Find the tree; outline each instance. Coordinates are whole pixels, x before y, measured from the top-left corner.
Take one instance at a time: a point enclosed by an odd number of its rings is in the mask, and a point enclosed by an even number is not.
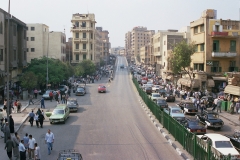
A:
[[[90,60],[84,60],[79,64],[83,67],[84,71],[84,75],[86,76],[89,75],[93,75],[91,74],[95,73],[96,69],[95,64]]]
[[[189,77],[192,81],[192,75],[193,73],[191,68],[190,67],[191,61],[191,57],[194,53],[196,49],[196,47],[194,43],[192,42],[188,44],[184,39],[183,41],[182,41],[174,46],[172,53],[169,58],[170,66],[170,67],[174,74],[184,73],[189,75]]]
[[[75,75],[78,76],[83,76],[84,74],[84,69],[80,64],[76,66],[75,71]]]
[[[38,82],[37,76],[32,72],[26,72],[26,74],[25,72],[21,78],[20,77],[21,85],[22,87],[29,90],[30,89],[32,89],[37,86]]]

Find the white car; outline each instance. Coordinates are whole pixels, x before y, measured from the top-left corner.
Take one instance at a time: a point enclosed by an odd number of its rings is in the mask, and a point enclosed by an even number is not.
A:
[[[153,83],[149,81],[147,83],[149,86],[150,84],[152,88],[153,84]]]
[[[153,85],[152,90],[152,92],[156,92],[160,89],[160,85]]]
[[[231,154],[231,159],[238,159],[240,158],[240,154],[239,153],[234,147],[229,138],[220,134],[211,133],[207,134],[201,135],[197,135],[201,140],[201,146],[203,141],[205,146],[206,152],[208,149],[208,141],[210,144],[214,149],[212,149],[214,156],[216,159],[220,159],[221,155],[227,156],[227,155]],[[199,143],[198,141],[197,143]],[[215,148],[215,152],[214,150]]]
[[[152,93],[150,99],[152,99],[154,101],[158,99],[160,99],[160,97],[161,97],[159,93]]]

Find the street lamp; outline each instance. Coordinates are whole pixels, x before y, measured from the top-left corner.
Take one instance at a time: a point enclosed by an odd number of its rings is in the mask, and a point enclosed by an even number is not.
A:
[[[48,60],[49,46],[49,33],[50,33],[54,32],[52,31],[48,33],[48,39],[47,52],[47,72],[46,85],[46,90],[48,87],[48,82],[49,78],[48,73]]]
[[[9,123],[10,106],[9,103],[10,105],[9,96],[9,52],[10,54],[9,49],[10,49],[9,44],[9,32],[10,24],[9,26],[10,21],[9,23],[10,15],[10,0],[9,0],[8,9],[8,17],[7,32],[7,40],[6,38],[7,42],[7,107],[6,105],[7,109],[7,118]]]

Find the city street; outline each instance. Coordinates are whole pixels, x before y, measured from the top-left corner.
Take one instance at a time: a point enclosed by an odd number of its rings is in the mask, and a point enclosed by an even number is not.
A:
[[[148,160],[157,159],[182,159],[174,149],[169,145],[167,141],[156,128],[149,119],[144,111],[140,106],[130,78],[126,69],[121,70],[117,69],[113,82],[107,84],[106,83],[108,79],[105,78],[95,83],[87,84],[87,95],[77,97],[80,105],[79,109],[77,113],[72,113],[66,123],[67,124],[56,124],[50,125],[48,119],[45,120],[43,128],[30,127],[27,121],[19,133],[22,137],[26,132],[33,135],[40,147],[43,159],[56,159],[60,150],[67,149],[76,149],[80,151],[84,159],[92,160],[99,159],[107,160],[128,159]],[[55,141],[51,155],[47,155],[47,147],[44,143],[44,137],[49,127],[55,135]],[[97,93],[97,86],[100,84],[106,84],[107,89],[107,93]],[[57,104],[54,102],[46,102],[48,108],[53,108]],[[120,57],[117,65],[123,64],[126,65],[125,58]]]

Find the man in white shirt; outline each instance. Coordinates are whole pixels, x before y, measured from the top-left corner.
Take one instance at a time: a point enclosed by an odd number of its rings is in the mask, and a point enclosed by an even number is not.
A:
[[[35,144],[35,160],[40,160],[41,159],[40,148],[36,142]]]
[[[28,141],[29,147],[29,159],[34,159],[34,152],[36,140],[31,136],[33,135],[29,135],[29,143]]]
[[[52,154],[51,153],[52,148],[53,148],[54,139],[54,135],[49,128],[48,131],[45,136],[45,143],[47,144],[48,148],[48,155]]]
[[[24,140],[21,140],[18,147],[19,147],[20,156],[20,160],[26,160],[26,149],[23,143],[24,143]]]

